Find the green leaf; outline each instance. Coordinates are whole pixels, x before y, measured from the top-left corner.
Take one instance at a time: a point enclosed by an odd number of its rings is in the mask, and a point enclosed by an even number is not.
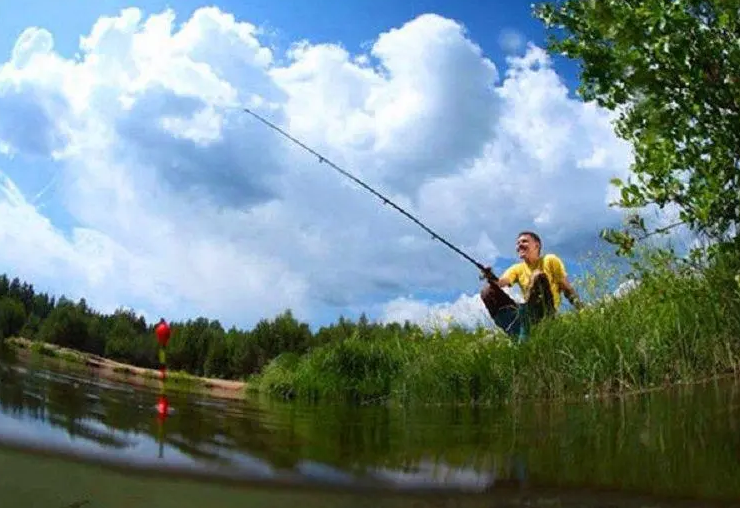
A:
[[[639,209],[649,206],[677,209],[682,221],[714,242],[732,241],[740,227],[740,209],[737,190],[740,185],[740,51],[740,13],[737,2],[682,0],[645,0],[640,2],[621,0],[561,0],[538,4],[534,12],[548,30],[548,50],[577,61],[582,70],[578,89],[581,98],[620,112],[614,126],[616,134],[632,144],[636,159],[629,169],[637,177],[626,184],[616,177],[609,182],[620,189],[618,204],[622,209]],[[610,234],[601,237],[619,245],[620,252],[628,252],[634,240],[629,237]],[[644,230],[644,222],[634,226]]]

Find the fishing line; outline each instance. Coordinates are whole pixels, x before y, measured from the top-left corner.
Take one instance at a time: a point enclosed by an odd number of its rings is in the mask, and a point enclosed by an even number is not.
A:
[[[473,264],[480,270],[489,275],[496,281],[496,276],[486,270],[485,266],[426,226],[422,222],[385,196],[378,192],[355,176],[344,170],[330,160],[306,145],[276,125],[254,112],[247,108],[243,108],[244,111],[290,140],[310,153],[317,157],[320,163],[325,163],[343,175],[349,178],[379,198],[385,204],[391,206],[421,227],[431,235],[432,239],[438,240],[451,249]]]

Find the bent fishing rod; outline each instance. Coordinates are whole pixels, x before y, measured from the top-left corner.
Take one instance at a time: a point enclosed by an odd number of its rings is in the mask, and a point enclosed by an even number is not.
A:
[[[343,175],[347,177],[364,188],[383,201],[384,204],[390,205],[430,234],[432,238],[438,240],[451,249],[473,264],[491,281],[496,281],[497,277],[488,269],[482,264],[445,239],[425,225],[422,222],[385,196],[378,192],[355,176],[344,170],[330,160],[314,150],[279,127],[246,107],[243,110],[282,135],[305,150],[317,157],[320,163],[325,163]]]

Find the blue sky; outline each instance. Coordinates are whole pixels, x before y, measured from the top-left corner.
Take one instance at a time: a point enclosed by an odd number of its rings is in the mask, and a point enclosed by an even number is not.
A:
[[[309,155],[284,149],[273,132],[220,108],[231,91],[243,98],[256,90],[280,108],[261,112],[295,126],[295,133],[350,171],[415,208],[411,211],[448,239],[501,269],[513,261],[514,234],[523,228],[542,231],[546,246],[564,257],[573,276],[579,275],[577,260],[598,245],[597,230],[618,220],[606,207],[609,178],[626,174],[629,151],[611,133],[608,114],[583,105],[573,93],[577,83],[576,64],[525,47],[526,41],[543,48],[546,34],[531,14],[530,2],[358,1],[176,3],[105,0],[68,3],[32,0],[0,6],[0,62],[10,62],[18,37],[31,26],[49,31],[60,65],[46,72],[42,58],[28,64],[26,73],[0,75],[0,141],[14,149],[12,157],[0,156],[0,169],[10,180],[6,192],[8,229],[3,240],[23,244],[0,259],[0,270],[27,277],[38,287],[79,297],[107,310],[120,304],[148,314],[183,318],[203,314],[243,327],[288,307],[314,325],[365,312],[374,318],[417,318],[431,310],[458,315],[480,314],[477,274],[472,266],[361,190],[348,187],[341,176],[317,165]],[[204,80],[189,82],[175,57],[158,61],[155,73],[125,69],[129,61],[154,61],[159,50],[126,43],[142,36],[125,28],[111,41],[98,42],[101,65],[81,53],[80,41],[102,16],[119,16],[123,8],[138,7],[142,13],[135,32],[145,33],[144,21],[171,7],[177,16],[170,31],[178,32],[200,7],[217,6],[192,24],[189,43],[158,31],[147,44],[185,44],[189,68]],[[266,29],[255,44],[273,50],[271,63],[244,62],[254,48],[222,14]],[[35,135],[46,132],[69,150],[58,162]],[[156,129],[174,113],[183,130],[165,135]],[[115,109],[116,99],[128,94],[136,99],[134,109]],[[369,56],[374,74],[351,60],[360,53]],[[206,148],[187,136],[202,135],[219,140]],[[293,43],[306,40],[309,45],[290,58],[286,53]],[[521,40],[515,48],[501,43],[507,31]],[[47,39],[36,32],[29,47],[42,48]],[[252,189],[254,200],[226,200],[227,192],[246,197]],[[228,119],[230,127],[215,134],[208,129]],[[350,54],[342,55],[326,44],[339,44]],[[68,83],[93,83],[89,89]]]
[[[309,2],[294,0],[277,2],[264,0],[244,2],[234,1],[205,3],[188,0],[180,0],[176,3],[161,1],[132,1],[113,0],[75,1],[72,8],[66,3],[53,0],[28,0],[22,4],[4,3],[0,5],[0,55],[4,60],[9,58],[17,37],[29,26],[44,27],[54,34],[55,50],[70,59],[79,52],[79,37],[87,33],[100,16],[115,16],[123,8],[138,7],[146,14],[158,13],[167,8],[175,8],[180,23],[190,17],[195,9],[203,6],[216,5],[242,19],[268,27],[276,32],[270,41],[283,51],[294,40],[307,39],[314,43],[339,42],[351,51],[359,51],[379,33],[424,13],[432,12],[461,21],[471,36],[483,49],[486,55],[499,67],[503,66],[506,53],[502,51],[501,40],[503,32],[514,31],[524,39],[540,45],[545,44],[545,33],[540,22],[532,17],[531,1],[476,1],[462,2],[438,0],[401,2],[389,0],[355,0],[351,2],[316,0]],[[34,172],[23,171],[24,163],[5,163],[6,170],[16,178],[22,179],[22,186],[30,191],[43,188],[48,184],[54,165],[34,160]],[[572,92],[577,86],[577,68],[575,63],[563,58],[555,57],[554,66]],[[73,222],[61,207],[55,211],[66,226]]]
[[[544,44],[545,33],[540,22],[532,17],[531,2],[495,0],[489,1],[472,0],[467,2],[437,0],[398,2],[390,0],[355,0],[351,2],[320,0],[305,2],[296,0],[275,2],[267,0],[213,2],[209,3],[180,0],[176,3],[160,1],[127,1],[115,0],[75,1],[72,5],[52,0],[28,0],[21,5],[4,3],[0,8],[0,51],[7,56],[13,47],[16,38],[27,26],[42,26],[54,33],[58,52],[71,57],[78,49],[78,35],[87,32],[98,17],[115,15],[124,7],[139,7],[147,14],[156,13],[167,8],[175,8],[180,21],[188,18],[197,7],[215,5],[242,19],[270,27],[278,32],[276,43],[282,46],[294,40],[308,39],[312,42],[340,42],[352,51],[359,50],[364,43],[375,38],[377,34],[417,16],[429,12],[456,19],[464,23],[472,39],[482,46],[487,55],[499,66],[503,63],[499,42],[502,31],[514,30],[528,40],[540,45]],[[568,85],[574,87],[576,65],[559,58],[555,68],[568,80]]]

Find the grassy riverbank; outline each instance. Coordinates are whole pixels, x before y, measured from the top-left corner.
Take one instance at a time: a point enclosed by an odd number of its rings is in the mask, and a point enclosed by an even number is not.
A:
[[[668,261],[655,261],[634,289],[622,297],[603,299],[580,312],[569,312],[536,328],[528,342],[515,346],[504,336],[481,329],[473,333],[454,328],[446,334],[438,333],[427,336],[418,333],[404,339],[398,335],[366,340],[357,335],[315,348],[303,355],[284,354],[272,361],[249,385],[253,389],[285,397],[317,399],[414,402],[450,401],[486,403],[523,398],[553,398],[594,396],[630,392],[740,372],[740,288],[737,258],[725,257],[709,266],[691,269]],[[591,276],[580,285],[598,285],[599,278]]]
[[[735,253],[700,269],[658,259],[646,264],[637,286],[621,298],[603,298],[619,279],[615,269],[599,270],[575,284],[591,305],[581,312],[569,311],[535,329],[528,343],[514,344],[500,332],[492,333],[489,326],[472,331],[452,326],[446,333],[424,333],[418,325],[369,323],[364,317],[355,323],[343,318],[314,332],[287,312],[271,320],[262,320],[251,330],[223,329],[218,322],[203,318],[174,324],[167,357],[171,386],[221,396],[242,397],[246,389],[287,398],[363,401],[361,402],[488,403],[526,398],[584,398],[656,388],[740,372],[740,261]],[[89,369],[91,373],[136,384],[157,383],[156,345],[152,325],[124,309],[106,316],[89,308],[83,299],[76,303],[35,292],[29,284],[0,278],[0,336],[30,338],[15,345]]]

